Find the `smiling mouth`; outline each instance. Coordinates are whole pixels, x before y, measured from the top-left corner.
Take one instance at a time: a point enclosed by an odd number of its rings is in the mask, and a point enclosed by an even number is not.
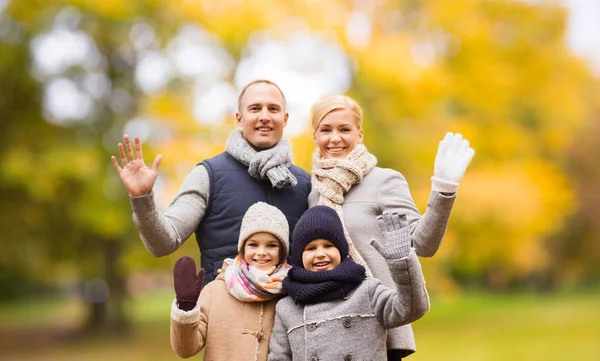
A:
[[[260,264],[266,264],[272,261],[270,260],[253,260],[255,263]]]
[[[324,270],[332,263],[330,262],[320,262],[316,263],[313,263],[313,265],[314,269],[319,270]]]
[[[272,130],[272,128],[268,127],[260,127],[256,128],[257,131],[262,132],[268,132]]]
[[[340,152],[346,149],[346,147],[332,147],[327,149],[329,150],[327,151],[335,153],[337,152]]]

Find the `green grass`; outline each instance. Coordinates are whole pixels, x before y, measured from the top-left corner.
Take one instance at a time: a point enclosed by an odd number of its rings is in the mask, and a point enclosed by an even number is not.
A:
[[[469,294],[457,299],[432,299],[431,311],[422,319],[413,324],[417,338],[418,352],[407,359],[412,361],[455,360],[493,361],[497,360],[592,361],[600,360],[600,292],[563,295],[529,295],[525,294],[507,295]],[[0,360],[126,360],[130,361],[143,360],[179,360],[169,346],[169,316],[172,292],[136,298],[127,306],[127,311],[134,321],[133,333],[125,337],[81,338],[73,333],[83,313],[79,304],[62,300],[28,302],[0,305]]]
[[[494,296],[481,294],[469,295],[453,300],[432,300],[431,311],[422,319],[413,324],[417,339],[418,352],[409,359],[415,361],[443,360],[447,361],[460,360],[540,360],[551,361],[555,360],[592,361],[600,360],[600,292],[585,294],[559,295],[499,295]]]

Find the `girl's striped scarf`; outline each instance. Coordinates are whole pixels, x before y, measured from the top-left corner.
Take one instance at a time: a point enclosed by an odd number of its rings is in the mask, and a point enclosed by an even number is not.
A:
[[[356,146],[344,159],[323,159],[318,147],[313,154],[312,187],[319,192],[319,205],[325,205],[331,207],[336,211],[342,222],[345,236],[349,246],[349,256],[357,263],[365,267],[367,276],[371,278],[372,274],[363,258],[355,248],[345,225],[342,207],[344,200],[344,195],[350,190],[353,185],[361,182],[364,176],[376,166],[377,160],[375,156],[368,152],[365,146],[361,143]]]
[[[282,287],[282,282],[291,266],[288,265],[286,261],[266,271],[259,270],[255,267],[250,265],[238,256],[234,259],[227,259],[228,266],[225,271],[224,278],[228,292],[237,299],[243,302],[262,302],[267,301],[285,294],[285,292]]]

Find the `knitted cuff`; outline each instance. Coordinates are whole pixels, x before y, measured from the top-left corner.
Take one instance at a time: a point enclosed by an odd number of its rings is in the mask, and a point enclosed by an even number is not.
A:
[[[391,260],[387,260],[387,264],[388,266],[394,282],[401,285],[410,283],[411,275],[411,270],[417,267],[421,267],[417,256],[413,247],[410,251],[406,258],[401,259]]]
[[[437,192],[448,193],[453,193],[457,192],[458,187],[460,183],[455,183],[444,180],[437,178],[434,176],[431,177],[432,185],[432,190]]]
[[[157,208],[155,203],[153,190],[146,195],[136,196],[130,196],[130,202],[133,212],[137,214],[146,214],[153,211]]]

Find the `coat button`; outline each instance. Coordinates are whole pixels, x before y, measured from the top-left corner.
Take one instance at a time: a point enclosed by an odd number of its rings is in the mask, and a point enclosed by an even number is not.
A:
[[[347,318],[343,320],[343,325],[346,329],[347,328],[351,327],[352,323],[352,322],[350,318]]]
[[[317,329],[317,325],[315,324],[309,324],[308,327],[308,331],[312,332],[316,330]]]
[[[318,361],[319,360],[318,357],[314,357],[314,356],[310,358],[310,361]]]
[[[344,359],[344,361],[351,361],[353,360],[353,356],[351,355],[346,355]]]

